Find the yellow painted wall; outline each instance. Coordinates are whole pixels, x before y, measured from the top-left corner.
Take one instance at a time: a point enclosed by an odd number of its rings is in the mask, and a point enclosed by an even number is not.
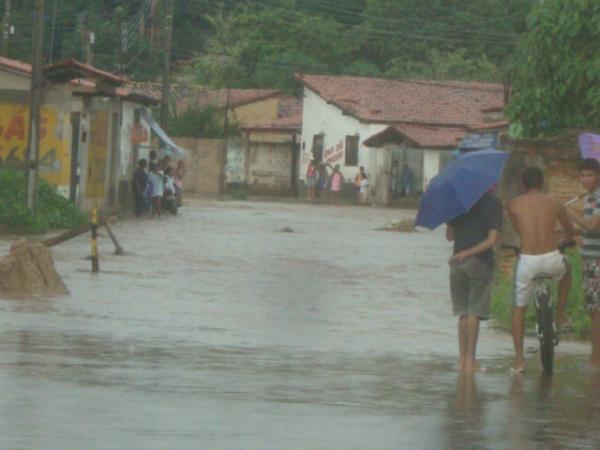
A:
[[[57,109],[45,105],[42,109],[42,118],[40,152],[40,176],[53,184],[60,186],[68,186],[70,181],[70,134],[64,132],[70,118],[61,116]],[[26,159],[26,150],[28,138],[28,123],[29,111],[28,107],[20,104],[6,103],[0,103],[0,167],[23,167]]]
[[[265,123],[266,122],[277,120],[277,115],[279,99],[275,97],[252,103],[234,108],[229,118],[233,120],[241,127],[248,127]]]
[[[253,131],[248,133],[248,137],[251,142],[277,143],[293,143],[293,133],[277,133],[255,132]],[[300,136],[297,136],[297,140],[300,141]]]
[[[101,199],[105,197],[106,189],[105,191],[106,170],[108,151],[108,113],[105,111],[98,111],[94,113],[90,123],[90,139],[88,149],[88,155],[86,191],[87,198],[94,199]]]

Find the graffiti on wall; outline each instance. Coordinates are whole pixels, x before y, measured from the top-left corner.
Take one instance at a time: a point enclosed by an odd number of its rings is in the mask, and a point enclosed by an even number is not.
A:
[[[69,147],[70,139],[63,140],[64,134],[63,123],[59,121],[59,116],[57,110],[49,107],[43,107],[41,113],[40,148],[39,160],[40,168],[40,174],[43,178],[56,185],[65,186],[69,184],[69,170],[70,154]],[[25,166],[28,138],[29,108],[20,104],[0,104],[0,167],[8,167],[21,169]]]
[[[323,161],[329,164],[333,164],[336,163],[343,158],[344,154],[344,143],[341,139],[336,145],[328,148],[324,150],[323,155]]]
[[[108,141],[108,113],[105,111],[100,111],[95,113],[91,121],[90,128],[90,140],[88,150],[88,167],[86,189],[86,194],[88,198],[103,198],[105,194],[105,187]]]

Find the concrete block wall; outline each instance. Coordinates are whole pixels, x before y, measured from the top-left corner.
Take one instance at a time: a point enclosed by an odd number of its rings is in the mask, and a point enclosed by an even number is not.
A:
[[[224,140],[218,139],[174,138],[175,143],[188,151],[188,155],[185,159],[187,171],[184,180],[184,191],[188,192],[204,194],[216,194],[220,193],[221,180],[223,176],[223,152],[225,152],[225,145]]]

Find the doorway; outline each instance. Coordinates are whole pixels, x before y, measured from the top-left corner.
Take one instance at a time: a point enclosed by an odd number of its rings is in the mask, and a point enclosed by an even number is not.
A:
[[[79,180],[79,146],[80,140],[81,118],[81,113],[71,113],[71,125],[72,129],[71,144],[71,162],[70,175],[69,198],[71,202],[76,203]]]

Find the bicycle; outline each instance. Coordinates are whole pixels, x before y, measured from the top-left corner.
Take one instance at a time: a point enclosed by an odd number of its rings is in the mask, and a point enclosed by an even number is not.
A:
[[[535,286],[533,298],[536,311],[536,334],[539,340],[541,361],[543,373],[547,375],[552,375],[554,364],[554,348],[559,342],[559,336],[554,325],[553,314],[553,302],[550,285],[553,279],[549,274],[540,273],[533,280]],[[566,249],[576,245],[575,241],[567,241],[558,246],[559,253],[564,254]],[[520,248],[515,246],[507,245],[501,247],[513,250],[518,257],[520,254]]]

